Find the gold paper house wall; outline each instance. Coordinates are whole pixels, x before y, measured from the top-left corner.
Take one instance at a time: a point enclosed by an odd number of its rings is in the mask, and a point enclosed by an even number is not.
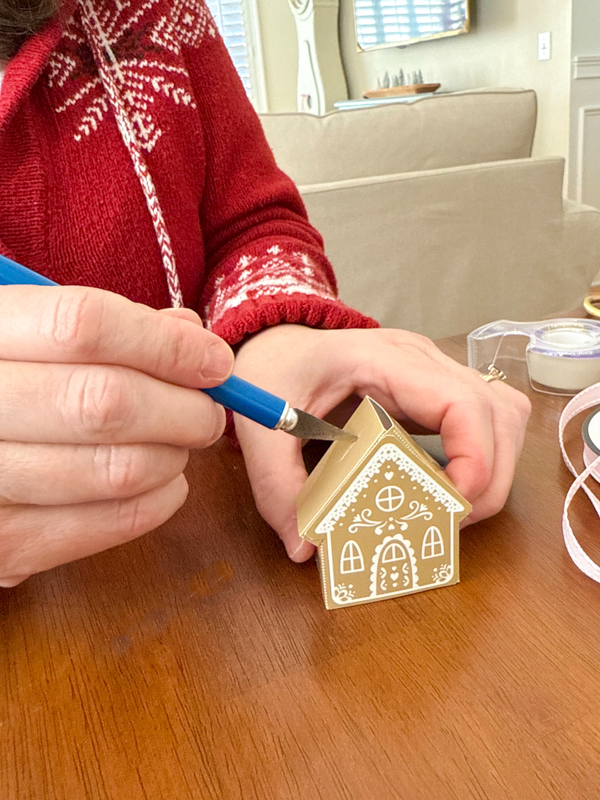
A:
[[[299,533],[318,546],[317,557],[326,609],[371,602],[457,583],[459,579],[459,523],[472,509],[450,482],[441,468],[374,400],[366,397],[344,428],[358,438],[352,442],[340,440],[333,443],[309,477],[297,499]]]

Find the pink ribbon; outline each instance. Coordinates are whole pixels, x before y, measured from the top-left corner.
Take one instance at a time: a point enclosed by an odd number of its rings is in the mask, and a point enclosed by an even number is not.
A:
[[[584,483],[590,475],[600,480],[600,457],[584,445],[584,461],[587,466],[582,473],[578,474],[567,454],[564,445],[564,431],[568,423],[577,415],[584,410],[600,405],[600,383],[596,383],[580,392],[570,400],[562,412],[559,423],[559,441],[563,459],[566,465],[575,478],[566,496],[563,510],[562,527],[566,548],[573,561],[580,570],[589,577],[600,583],[600,567],[585,552],[577,540],[572,530],[568,514],[569,507],[574,496],[579,489],[583,489],[592,503],[598,515],[600,516],[600,501]]]

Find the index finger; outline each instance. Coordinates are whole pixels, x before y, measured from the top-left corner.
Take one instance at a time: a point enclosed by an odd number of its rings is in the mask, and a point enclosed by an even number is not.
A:
[[[107,364],[131,367],[162,380],[193,388],[214,386],[225,380],[233,369],[233,355],[226,342],[193,321],[160,312],[107,291],[88,287],[1,286],[0,294],[0,358],[7,360]]]

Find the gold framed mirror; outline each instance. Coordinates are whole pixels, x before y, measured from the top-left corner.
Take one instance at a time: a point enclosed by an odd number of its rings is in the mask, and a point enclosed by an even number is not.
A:
[[[470,29],[470,17],[469,0],[354,0],[354,8],[356,35],[358,49],[364,51],[407,45],[420,41],[440,38],[467,33]]]

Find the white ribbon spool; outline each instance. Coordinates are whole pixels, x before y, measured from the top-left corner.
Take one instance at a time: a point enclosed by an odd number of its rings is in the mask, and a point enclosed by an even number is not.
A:
[[[572,499],[580,488],[584,490],[600,518],[600,501],[584,483],[590,475],[600,482],[600,449],[596,452],[600,439],[600,409],[589,415],[584,424],[587,433],[584,433],[584,460],[586,467],[581,474],[577,473],[565,450],[564,443],[564,431],[568,423],[582,411],[600,405],[600,383],[596,383],[582,391],[570,400],[562,412],[559,422],[559,441],[563,460],[575,479],[568,492],[564,503],[562,524],[565,543],[568,552],[576,566],[587,576],[600,583],[600,567],[587,554],[576,539],[570,524],[568,513]]]
[[[596,481],[600,483],[600,468],[594,468],[594,463],[600,456],[600,409],[596,409],[585,420],[582,428],[583,442],[584,440],[583,459],[586,467],[591,467],[591,475]]]

